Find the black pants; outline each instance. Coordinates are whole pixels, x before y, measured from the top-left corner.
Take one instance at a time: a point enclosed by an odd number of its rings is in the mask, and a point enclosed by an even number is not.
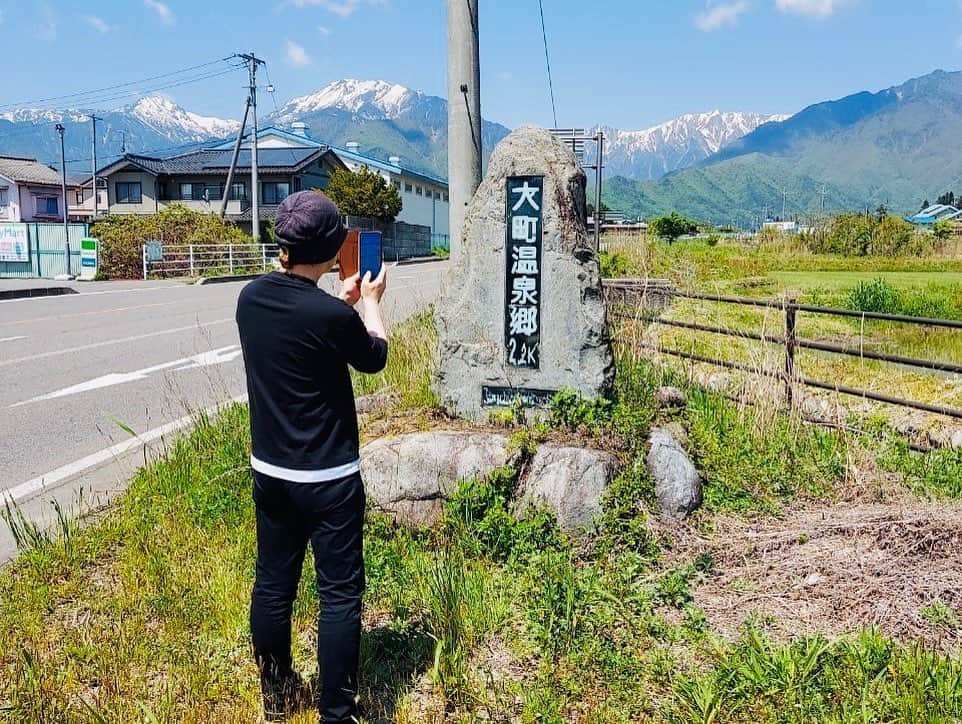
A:
[[[291,670],[291,616],[308,540],[313,549],[320,608],[318,623],[318,662],[321,688],[320,709],[323,722],[351,722],[358,716],[356,703],[362,596],[364,588],[362,537],[365,496],[360,474],[324,483],[293,483],[263,475],[255,471],[253,475],[258,552],[250,618],[255,657],[262,673],[283,675]]]

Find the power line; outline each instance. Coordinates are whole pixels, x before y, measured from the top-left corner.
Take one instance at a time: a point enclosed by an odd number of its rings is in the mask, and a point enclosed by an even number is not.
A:
[[[544,45],[547,71],[548,80],[552,109],[554,123],[554,127],[558,128],[558,123],[550,62],[548,50],[548,45],[543,7],[543,0],[539,0],[539,6]]]
[[[20,107],[32,104],[40,104],[98,94],[138,85],[148,82],[180,75],[231,60],[230,56],[196,65],[130,82],[112,85],[97,89],[39,99],[0,104],[0,108],[11,108]]]

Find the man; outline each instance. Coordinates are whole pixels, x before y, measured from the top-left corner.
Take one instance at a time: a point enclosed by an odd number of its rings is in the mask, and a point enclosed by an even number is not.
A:
[[[290,195],[278,208],[275,229],[282,268],[248,284],[239,296],[236,316],[244,358],[249,392],[257,540],[257,560],[250,619],[255,658],[260,669],[265,719],[281,722],[303,696],[304,684],[291,665],[291,615],[308,540],[313,548],[320,612],[318,622],[318,656],[321,718],[325,723],[357,721],[357,689],[361,600],[364,587],[362,536],[365,495],[359,471],[358,426],[349,366],[366,373],[380,372],[387,361],[387,339],[379,305],[386,286],[385,270],[376,279],[352,277],[345,281],[339,299],[317,288],[319,277],[332,268],[346,233],[335,205],[321,193],[305,191]],[[364,322],[352,306],[360,300],[364,310]]]

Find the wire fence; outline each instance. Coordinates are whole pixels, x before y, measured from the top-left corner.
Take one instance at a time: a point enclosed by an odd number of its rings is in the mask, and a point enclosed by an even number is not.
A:
[[[687,292],[669,288],[662,280],[621,279],[605,281],[605,292],[614,318],[639,320],[645,323],[783,346],[783,367],[779,370],[765,370],[753,365],[685,351],[663,345],[645,345],[658,353],[756,375],[782,378],[787,405],[794,406],[797,386],[827,390],[882,403],[924,411],[962,420],[962,409],[858,388],[808,377],[800,373],[796,364],[797,350],[807,349],[841,356],[868,359],[899,366],[951,374],[962,374],[962,365],[951,362],[870,351],[862,348],[800,338],[797,333],[799,313],[804,313],[841,318],[869,319],[932,328],[962,330],[962,320],[908,316],[802,304],[793,299],[759,299]],[[659,313],[674,298],[682,298],[779,310],[784,316],[784,333],[775,335],[672,319]]]
[[[278,268],[278,247],[273,244],[168,244],[157,242],[150,242],[142,246],[143,279],[240,275],[258,273]]]

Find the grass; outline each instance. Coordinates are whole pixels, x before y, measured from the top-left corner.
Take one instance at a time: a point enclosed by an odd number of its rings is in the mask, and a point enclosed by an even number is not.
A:
[[[680,534],[654,523],[653,485],[644,467],[645,439],[652,424],[673,422],[682,426],[705,480],[706,507],[691,525],[690,534],[710,538],[719,516],[764,516],[778,515],[800,501],[833,501],[847,495],[852,461],[867,462],[898,477],[909,493],[946,500],[961,498],[962,457],[920,455],[893,441],[881,427],[861,436],[813,428],[769,410],[754,414],[642,359],[628,343],[620,345],[615,397],[609,402],[589,402],[570,394],[558,395],[546,423],[510,427],[512,444],[523,458],[554,436],[583,438],[620,456],[625,468],[609,489],[596,535],[582,540],[563,535],[550,513],[536,509],[520,520],[514,513],[515,469],[463,482],[434,528],[406,529],[378,514],[366,519],[367,590],[362,648],[362,701],[372,721],[673,722],[949,721],[962,718],[962,661],[936,644],[895,640],[869,628],[831,639],[817,635],[779,636],[746,609],[742,631],[733,637],[716,630],[700,606],[700,589],[718,575],[718,562],[705,552],[681,555]],[[135,477],[128,490],[104,516],[82,527],[65,521],[53,534],[25,531],[25,552],[0,576],[0,722],[256,721],[259,701],[246,620],[254,557],[247,409],[234,405],[214,420],[200,417],[196,428]],[[361,390],[392,393],[398,410],[426,414],[434,403],[429,384],[435,343],[425,316],[397,328],[390,367]],[[308,561],[294,610],[293,649],[300,670],[313,670],[317,602]],[[918,607],[919,615],[950,636],[961,631],[957,600],[949,592]],[[658,409],[653,392],[667,382],[687,388],[688,405],[673,412]],[[315,721],[312,712],[301,712],[293,722]]]

